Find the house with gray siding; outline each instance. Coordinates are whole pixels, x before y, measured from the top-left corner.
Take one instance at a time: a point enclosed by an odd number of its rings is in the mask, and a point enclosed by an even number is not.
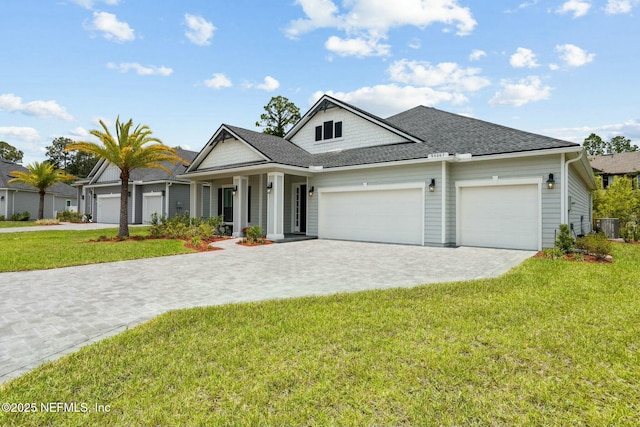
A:
[[[39,189],[22,183],[8,183],[13,177],[9,174],[14,171],[28,172],[28,169],[19,164],[2,159],[0,159],[0,215],[9,220],[13,214],[18,213],[30,212],[30,219],[36,219],[38,215],[39,205]],[[63,183],[58,183],[46,190],[44,205],[44,218],[56,218],[57,213],[64,211],[77,211],[78,205],[76,192],[74,188],[67,184]]]
[[[580,145],[422,106],[416,107],[384,119],[330,96],[323,95],[283,138],[224,124],[218,128],[181,177],[191,182],[191,211],[193,215],[206,209],[222,214],[236,237],[248,226],[259,225],[265,229],[268,239],[277,240],[292,232],[320,238],[435,246],[471,246],[536,250],[552,246],[560,224],[570,224],[576,235],[591,231],[591,192],[595,184],[587,156]]]
[[[188,212],[190,204],[190,181],[177,177],[186,171],[188,165],[182,163],[172,164],[165,161],[164,165],[171,173],[155,168],[134,169],[131,173],[131,178],[129,184],[129,210],[128,215],[130,224],[140,224],[149,222],[152,214],[156,213],[161,216],[173,217]],[[73,185],[77,190],[77,196],[80,201],[80,213],[85,214],[90,214],[94,222],[118,224],[119,220],[120,196],[120,169],[106,160],[100,160],[86,178],[76,181]],[[192,161],[198,153],[177,148],[178,155],[185,160]],[[209,210],[203,210],[199,214],[209,216]]]

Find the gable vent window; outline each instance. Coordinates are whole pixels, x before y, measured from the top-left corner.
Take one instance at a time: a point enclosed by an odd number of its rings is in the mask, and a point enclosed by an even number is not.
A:
[[[315,126],[315,141],[330,140],[328,139],[341,138],[342,136],[342,122],[325,121],[321,126]]]

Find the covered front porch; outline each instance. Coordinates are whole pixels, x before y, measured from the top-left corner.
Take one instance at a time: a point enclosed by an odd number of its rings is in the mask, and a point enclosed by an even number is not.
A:
[[[314,196],[313,188],[309,183],[308,171],[293,171],[275,169],[246,170],[241,173],[237,171],[217,171],[191,178],[190,190],[191,196],[190,217],[204,216],[207,210],[204,204],[206,200],[210,200],[208,210],[212,216],[221,216],[233,237],[243,237],[245,228],[257,225],[261,227],[269,240],[282,241],[297,236],[307,236],[307,227],[310,201]],[[206,191],[210,192],[209,197],[205,197]]]

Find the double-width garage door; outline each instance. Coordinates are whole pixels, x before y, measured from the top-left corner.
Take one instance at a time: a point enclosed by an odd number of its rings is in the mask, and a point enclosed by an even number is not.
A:
[[[318,229],[320,238],[376,242],[411,244],[423,244],[423,214],[424,210],[423,189],[419,188],[401,188],[403,189],[354,191],[324,192],[319,194],[319,208]]]
[[[464,246],[470,246],[532,250],[539,250],[540,226],[539,188],[537,184],[527,185],[503,185],[475,187],[459,187],[458,220],[458,244]]]

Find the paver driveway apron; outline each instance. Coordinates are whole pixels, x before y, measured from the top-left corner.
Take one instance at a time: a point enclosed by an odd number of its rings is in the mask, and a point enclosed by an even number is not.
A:
[[[323,240],[315,240],[244,248],[231,240],[219,243],[225,250],[184,255],[28,272],[0,274],[0,383],[17,376],[48,360],[52,360],[172,309],[240,302],[398,287],[409,287],[427,283],[445,282],[498,276],[531,256],[534,252],[472,248],[436,248]]]

